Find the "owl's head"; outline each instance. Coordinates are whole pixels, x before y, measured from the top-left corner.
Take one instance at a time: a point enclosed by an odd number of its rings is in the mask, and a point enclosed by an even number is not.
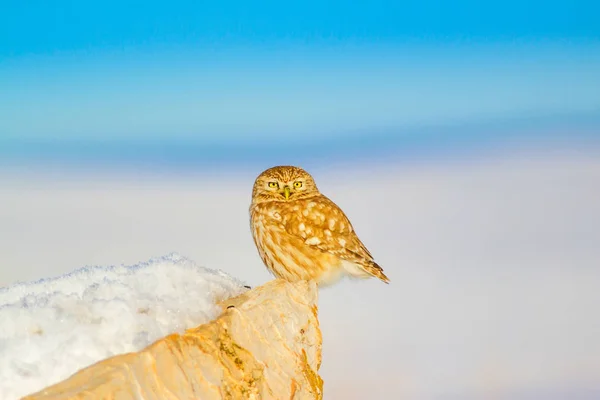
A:
[[[311,197],[319,194],[318,189],[311,175],[301,168],[292,166],[275,166],[264,171],[256,178],[253,189],[252,196],[252,203],[255,204],[268,201],[292,201]]]

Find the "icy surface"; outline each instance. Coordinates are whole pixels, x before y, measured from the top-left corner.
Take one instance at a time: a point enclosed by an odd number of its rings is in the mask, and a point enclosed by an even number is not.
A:
[[[139,350],[165,335],[201,324],[215,318],[220,311],[215,302],[245,291],[242,283],[222,272],[200,267],[176,253],[167,256],[132,266],[85,267],[60,277],[15,285],[0,289],[0,399],[9,400],[34,392],[66,378],[81,368],[112,355]]]

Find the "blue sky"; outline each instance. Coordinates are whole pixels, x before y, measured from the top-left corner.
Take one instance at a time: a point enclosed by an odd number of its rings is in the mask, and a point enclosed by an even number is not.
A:
[[[3,57],[27,54],[51,54],[58,51],[76,51],[112,47],[164,44],[204,44],[212,47],[217,41],[252,44],[276,41],[307,42],[323,40],[401,41],[408,38],[429,38],[436,40],[463,38],[490,40],[511,40],[516,37],[565,39],[598,38],[600,31],[597,21],[600,5],[593,0],[583,1],[523,1],[513,0],[482,2],[473,0],[441,1],[422,0],[414,1],[302,1],[292,2],[270,1],[111,1],[93,2],[32,0],[28,1],[3,1],[3,11],[0,17],[0,34],[3,38],[0,53]]]
[[[160,2],[150,2],[4,1],[0,21],[0,133],[0,155],[22,154],[28,144],[73,142],[156,143],[179,142],[218,145],[236,142],[289,143],[397,130],[406,136],[421,135],[420,127],[524,121],[567,121],[594,130],[600,113],[600,5],[592,1],[519,1],[485,2],[474,1],[266,2]]]

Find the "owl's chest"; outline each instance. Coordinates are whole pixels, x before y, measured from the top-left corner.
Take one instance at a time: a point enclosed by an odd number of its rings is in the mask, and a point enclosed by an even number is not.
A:
[[[306,233],[308,229],[294,229],[298,222],[298,212],[302,213],[302,210],[282,210],[265,208],[252,211],[252,230],[259,253],[267,268],[277,276],[290,280],[303,279],[319,279],[324,274],[337,271],[340,263],[338,258],[332,254],[318,250],[317,248],[306,243],[306,238],[300,233]]]
[[[276,229],[280,229],[284,228],[279,220],[275,216],[275,211],[261,207],[255,207],[250,210],[250,222],[252,234],[255,242],[261,251],[263,241],[265,240],[265,236],[271,234]]]

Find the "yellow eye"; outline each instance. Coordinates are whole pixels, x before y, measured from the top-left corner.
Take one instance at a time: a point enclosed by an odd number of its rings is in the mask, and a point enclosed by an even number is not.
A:
[[[268,185],[269,188],[277,188],[279,186],[277,182],[273,181],[271,182],[269,182]]]
[[[303,185],[304,184],[300,181],[296,181],[295,183],[294,181],[294,188],[301,188]]]

